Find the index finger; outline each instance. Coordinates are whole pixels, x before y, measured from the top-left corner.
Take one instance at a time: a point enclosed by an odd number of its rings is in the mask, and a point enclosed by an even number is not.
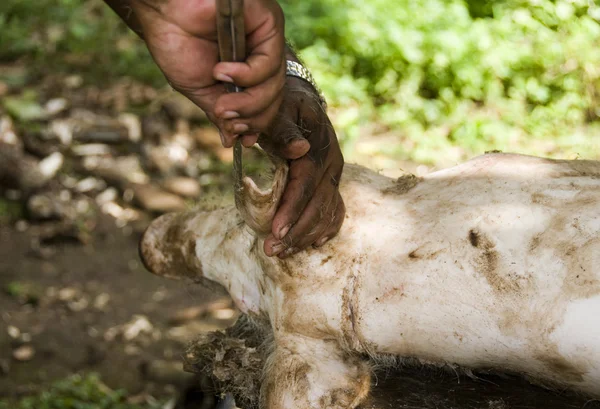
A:
[[[261,84],[270,78],[279,75],[283,78],[285,73],[283,54],[283,44],[280,49],[278,38],[267,39],[261,50],[251,50],[251,53],[244,62],[221,62],[215,65],[213,72],[213,76],[216,80],[224,82],[229,82],[241,87],[248,88]]]
[[[244,7],[244,19],[246,30],[247,59],[243,63],[219,63],[214,67],[213,75],[218,81],[233,82],[238,86],[249,87],[257,85],[278,74],[284,75],[282,68],[284,61],[285,38],[284,33],[284,17],[280,6],[274,1],[251,2],[246,1]]]

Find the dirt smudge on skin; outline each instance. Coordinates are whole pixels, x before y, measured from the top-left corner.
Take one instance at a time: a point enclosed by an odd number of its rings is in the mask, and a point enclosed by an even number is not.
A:
[[[554,249],[554,257],[564,263],[566,273],[561,291],[562,296],[571,299],[577,299],[588,298],[600,294],[600,280],[598,276],[598,267],[600,263],[600,239],[591,232],[582,230],[580,221],[578,217],[558,214],[552,218],[546,231],[533,237],[529,244],[530,257],[539,257],[538,249],[549,248]],[[580,201],[572,202],[575,209],[579,206]],[[581,206],[592,205],[586,201]]]
[[[598,277],[597,269],[600,264],[600,238],[595,238],[586,242],[583,246],[577,247],[572,246],[567,248],[566,254],[570,268],[568,269],[569,273],[564,280],[562,289],[562,293],[577,298],[588,298],[600,294],[600,281]]]
[[[285,286],[297,279],[301,279],[308,274],[303,263],[298,256],[297,258],[283,259],[274,258],[268,261],[268,267],[262,262],[264,271],[273,270],[274,273],[266,273],[269,277],[278,283]]]
[[[307,396],[310,386],[308,375],[311,371],[310,365],[306,362],[302,361],[295,356],[286,351],[286,353],[276,353],[275,356],[270,358],[273,362],[268,369],[263,372],[270,374],[266,378],[261,389],[259,408],[280,407],[282,402],[285,402],[287,396],[290,392],[289,387],[293,385],[293,394],[296,396]],[[285,384],[288,388],[282,388],[282,379],[286,380]]]
[[[356,277],[352,276],[348,279],[348,283],[344,288],[342,295],[342,312],[341,327],[343,336],[348,349],[353,349],[357,343],[355,330],[356,326],[356,316],[354,311],[353,302]]]
[[[575,365],[559,353],[558,348],[554,345],[550,345],[545,353],[539,353],[535,358],[542,362],[548,369],[557,374],[560,374],[560,378],[574,382],[582,382],[585,372],[581,370],[582,364]]]
[[[541,234],[537,234],[539,235],[535,235],[531,240],[529,246],[529,251],[532,252],[536,249],[537,249],[541,242]]]
[[[155,275],[173,279],[188,279],[209,289],[216,291],[223,289],[222,285],[204,277],[202,261],[197,258],[196,247],[198,243],[198,234],[190,227],[198,213],[190,212],[185,213],[168,214],[162,219],[157,219],[159,224],[150,226],[145,233],[139,247],[140,256],[146,268]],[[208,231],[207,235],[215,233]],[[148,235],[151,240],[145,240]],[[218,228],[215,224],[214,229]]]
[[[171,263],[170,267],[174,274],[181,275],[191,278],[202,275],[202,267],[196,256],[196,236],[194,232],[187,229],[186,224],[189,217],[182,216],[179,220],[170,227],[165,236],[162,249],[163,253],[171,255]]]
[[[598,161],[588,160],[577,160],[573,161],[569,161],[567,162],[572,170],[572,172],[567,172],[562,176],[571,176],[590,177],[595,179],[600,178],[600,165]]]
[[[395,286],[388,290],[379,297],[377,299],[379,302],[384,301],[391,297],[396,296],[398,297],[396,298],[401,298],[405,297],[404,288],[405,287],[401,285],[399,286]]]
[[[357,185],[367,185],[372,184],[373,180],[372,179],[373,175],[370,175],[363,171],[360,166],[350,164],[346,164],[344,167],[343,181],[354,183]],[[379,176],[383,179],[387,179],[384,176]]]
[[[275,287],[279,288],[282,295],[279,309],[274,320],[274,325],[277,330],[285,331],[292,334],[302,334],[309,337],[318,338],[342,337],[342,330],[336,325],[344,321],[339,315],[341,310],[346,311],[342,305],[344,301],[341,281],[345,278],[328,276],[318,277],[318,272],[310,272],[305,270],[309,267],[297,267],[304,264],[298,264],[299,255],[285,260],[267,260],[280,270],[274,278],[269,277]],[[313,296],[316,294],[327,295],[328,304],[332,303],[340,308],[324,307],[323,298]],[[333,257],[331,263],[336,262]]]
[[[278,265],[283,272],[285,277],[294,277],[294,274],[291,268],[290,267],[288,262],[284,260],[280,260],[278,263]]]
[[[413,261],[422,260],[430,260],[435,258],[439,254],[445,250],[444,248],[435,250],[433,250],[426,248],[432,243],[426,243],[426,244],[417,248],[409,253],[408,254],[408,258]]]
[[[479,247],[479,234],[475,229],[474,231],[473,229],[469,231],[469,241],[473,247]]]
[[[471,229],[468,234],[468,240],[471,246],[479,250],[479,252],[474,261],[477,272],[483,275],[493,290],[499,293],[504,293],[517,292],[520,288],[519,282],[509,276],[504,276],[505,271],[500,265],[500,258],[493,242],[486,234],[476,229]]]
[[[508,307],[502,314],[502,318],[498,322],[498,327],[502,333],[508,336],[518,336],[518,330],[523,327],[524,324],[522,319],[522,315],[520,311],[514,308]]]
[[[403,194],[409,191],[417,185],[422,179],[412,174],[408,174],[400,177],[395,181],[393,185],[382,190],[382,195],[398,195]]]
[[[366,341],[362,333],[361,328],[362,316],[361,312],[358,308],[359,304],[359,297],[361,286],[359,277],[352,275],[346,278],[347,282],[343,289],[341,311],[342,309],[342,315],[340,324],[341,328],[341,332],[344,342],[343,350],[356,351],[362,353],[368,353],[371,348]]]
[[[321,260],[321,265],[327,264],[326,263],[330,260],[331,260],[333,256],[330,255],[326,257]]]
[[[194,216],[191,212],[164,216],[156,221],[146,231],[140,245],[140,256],[146,268],[151,272],[157,275],[172,278],[182,278],[186,277],[194,279],[202,277],[202,267],[200,262],[195,256],[196,237],[193,231],[187,229],[187,222]],[[164,234],[160,234],[161,229],[165,229]]]

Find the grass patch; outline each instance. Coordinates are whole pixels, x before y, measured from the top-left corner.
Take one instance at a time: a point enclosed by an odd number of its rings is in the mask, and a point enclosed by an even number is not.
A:
[[[17,220],[23,216],[23,208],[21,203],[2,198],[0,198],[0,224],[9,224]]]
[[[47,390],[36,396],[26,397],[16,401],[0,400],[0,409],[158,409],[162,407],[161,403],[150,404],[143,406],[127,402],[127,393],[123,390],[112,390],[102,383],[98,375],[93,373],[84,375],[74,375],[56,382]]]

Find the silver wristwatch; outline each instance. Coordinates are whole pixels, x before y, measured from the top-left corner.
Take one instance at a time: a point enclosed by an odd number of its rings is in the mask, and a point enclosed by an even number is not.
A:
[[[299,63],[295,61],[286,60],[286,75],[293,76],[304,80],[311,84],[317,93],[323,108],[324,109],[328,108],[327,107],[326,101],[309,70]]]

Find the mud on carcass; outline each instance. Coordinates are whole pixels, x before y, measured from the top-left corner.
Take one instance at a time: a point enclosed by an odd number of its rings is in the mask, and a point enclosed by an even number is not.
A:
[[[375,367],[376,380],[369,399],[362,405],[362,409],[578,409],[600,409],[600,402],[560,390],[554,390],[532,385],[520,376],[482,371],[473,372],[450,366],[439,368],[421,365],[415,360],[397,360],[393,356]],[[190,344],[183,355],[184,369],[210,381],[197,385],[204,393],[202,409],[212,408],[216,405],[206,402],[218,402],[218,409],[230,409],[237,407],[244,409],[259,409],[260,384],[265,360],[272,346],[273,339],[267,323],[250,319],[243,314],[233,326],[223,331],[207,332]]]
[[[266,409],[323,407],[345,409],[367,405],[380,378],[375,369],[390,356],[398,357],[392,363],[411,361],[437,368],[516,373],[557,390],[571,389],[595,397],[600,396],[600,250],[600,163],[592,161],[558,161],[515,155],[494,154],[482,156],[464,164],[420,178],[408,185],[357,166],[347,166],[339,188],[346,202],[347,218],[338,236],[319,249],[311,249],[284,260],[265,256],[261,235],[231,208],[163,216],[153,223],[142,239],[141,254],[150,270],[159,275],[215,281],[225,287],[242,312],[268,321],[274,336],[262,373],[260,405]],[[391,407],[409,407],[404,400]]]

